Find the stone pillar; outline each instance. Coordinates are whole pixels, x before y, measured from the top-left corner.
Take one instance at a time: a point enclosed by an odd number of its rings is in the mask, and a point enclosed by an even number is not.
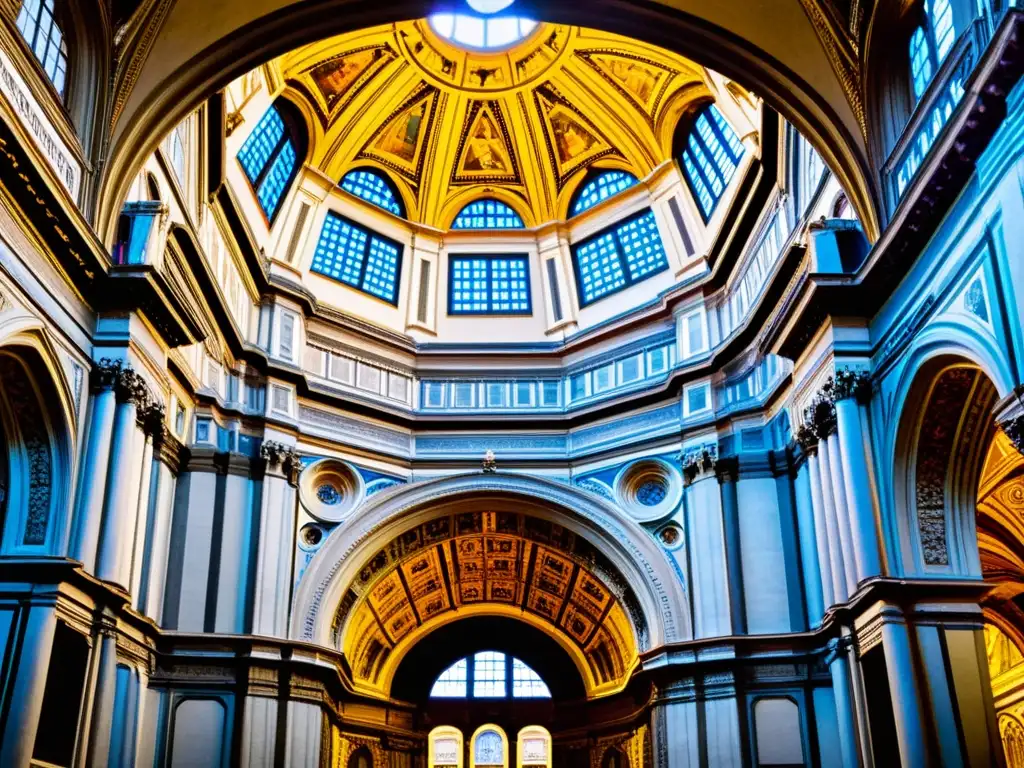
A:
[[[884,608],[882,612],[881,638],[885,656],[887,676],[893,708],[899,753],[902,765],[908,767],[930,765],[922,707],[921,693],[918,688],[909,630],[902,615],[894,608]]]
[[[850,644],[849,635],[839,640],[833,640],[829,645],[829,653],[826,658],[832,678],[838,726],[841,764],[844,768],[859,768],[860,764],[855,701],[851,683],[850,661],[846,651]]]
[[[158,411],[162,421],[162,407],[155,405],[143,380],[134,370],[116,365],[114,392],[116,403],[111,436],[102,519],[96,569],[98,578],[118,584],[127,591],[130,586],[129,565],[124,556],[130,549],[130,542],[134,537],[134,523],[138,509],[140,472],[139,453],[142,436],[137,427],[139,414],[151,408]]]
[[[819,569],[823,608],[827,609],[836,602],[836,598],[833,583],[833,572],[827,531],[825,506],[821,483],[821,474],[819,464],[817,438],[805,433],[800,439],[807,456],[806,464],[811,508],[813,518],[817,558]]]
[[[652,753],[655,768],[701,768],[700,747],[702,738],[700,733],[696,687],[693,678],[688,678],[669,685],[659,690],[656,701],[651,711]]]
[[[0,742],[0,765],[21,768],[28,765],[32,757],[37,732],[56,627],[56,614],[53,604],[41,605],[32,605],[26,608],[27,614],[24,634],[16,661],[12,669],[14,678],[8,681],[10,699],[6,721]]]
[[[135,603],[136,609],[161,624],[164,591],[169,553],[171,523],[177,472],[181,464],[180,445],[163,427],[153,436],[153,455],[144,540],[140,549],[139,586]]]
[[[793,483],[803,581],[806,600],[805,613],[808,628],[820,625],[825,609],[823,583],[821,566],[819,561],[820,541],[823,537],[823,532],[819,533],[814,507],[812,488],[813,480],[810,469],[810,458],[804,450],[803,461],[797,467]]]
[[[103,622],[100,626],[94,653],[99,653],[95,683],[92,697],[87,764],[90,768],[107,768],[111,743],[112,727],[115,718],[116,678],[117,667],[116,630],[114,626]]]
[[[858,583],[873,576],[881,575],[881,562],[878,528],[876,524],[871,481],[867,453],[867,438],[862,429],[860,407],[852,392],[835,403],[836,409],[839,451],[842,458],[845,489],[851,526],[856,578]]]
[[[125,538],[126,547],[121,557],[126,564],[129,581],[129,591],[133,596],[137,605],[140,593],[143,570],[143,559],[145,555],[153,484],[153,468],[154,439],[157,434],[162,432],[164,412],[162,408],[146,408],[139,412],[139,421],[143,431],[144,438],[142,446],[141,467],[138,496],[135,506],[136,512],[132,535]]]
[[[840,452],[838,439],[834,430],[828,437],[826,443],[838,531],[843,557],[844,573],[847,596],[851,596],[856,592],[858,583],[853,550],[852,533],[846,489],[845,470]]]
[[[95,573],[97,552],[103,513],[103,506],[110,453],[110,444],[114,418],[115,405],[114,386],[118,369],[110,365],[100,364],[90,374],[90,389],[92,393],[88,430],[77,491],[75,544],[72,548],[72,556],[83,563],[85,570]]]
[[[295,546],[296,484],[300,467],[298,457],[293,448],[269,440],[261,446],[261,455],[266,463],[260,512],[260,538],[258,547],[253,620],[253,634],[280,637],[287,636],[293,553]]]
[[[266,696],[257,696],[249,695],[244,700],[243,729],[241,741],[241,754],[239,764],[248,768],[275,768],[275,757],[279,700]]]
[[[849,596],[845,574],[845,566],[831,479],[831,470],[827,446],[824,440],[818,439],[818,462],[820,486],[823,503],[828,552],[828,559],[831,565],[830,572],[835,603],[845,602]]]
[[[732,634],[746,634],[747,626],[744,602],[744,597],[739,514],[738,507],[737,485],[739,468],[737,459],[718,461],[717,474],[721,488],[721,492],[727,573],[731,611]]]
[[[290,700],[287,704],[287,725],[284,764],[285,768],[305,768],[321,765],[321,743],[323,714],[319,706],[306,702]]]
[[[694,638],[729,636],[732,632],[730,589],[727,573],[726,551],[721,492],[714,470],[717,463],[717,444],[710,443],[686,450],[681,458],[684,473],[687,483],[685,495],[688,547],[691,558],[691,574],[694,621]]]
[[[739,707],[733,673],[729,672],[708,673],[703,679],[705,738],[707,753],[707,765],[719,768],[743,768],[744,737],[741,733],[739,715]]]

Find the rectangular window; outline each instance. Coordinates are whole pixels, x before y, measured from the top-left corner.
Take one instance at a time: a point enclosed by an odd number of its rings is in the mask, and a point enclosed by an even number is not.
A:
[[[558,406],[559,402],[559,390],[561,383],[559,380],[547,380],[542,382],[541,389],[541,406],[552,407]]]
[[[593,302],[668,269],[668,263],[653,211],[647,210],[577,244],[573,248],[577,285],[581,307]]]
[[[533,384],[530,382],[516,382],[515,387],[515,406],[533,406]]]
[[[327,215],[311,266],[311,271],[336,280],[389,303],[397,305],[397,286],[401,268],[402,246],[398,243],[368,230],[330,211]]]
[[[477,652],[474,657],[473,694],[474,698],[504,698],[506,694],[506,659],[504,653],[494,652]]]
[[[587,373],[574,375],[570,379],[570,388],[571,398],[573,401],[585,398],[586,396],[586,381]]]
[[[531,314],[528,256],[475,256],[450,256],[449,261],[449,314]]]

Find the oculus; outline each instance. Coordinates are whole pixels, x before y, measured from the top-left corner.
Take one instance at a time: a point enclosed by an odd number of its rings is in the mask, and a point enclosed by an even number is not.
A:
[[[322,522],[336,523],[345,519],[365,498],[365,485],[361,475],[356,469],[346,462],[335,459],[321,459],[305,468],[299,478],[299,495],[302,505],[313,517]]]

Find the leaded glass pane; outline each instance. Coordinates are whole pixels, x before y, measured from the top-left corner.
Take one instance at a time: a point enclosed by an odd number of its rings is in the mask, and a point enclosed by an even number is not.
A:
[[[266,166],[285,132],[284,122],[276,109],[271,106],[246,140],[239,152],[238,157],[250,182],[255,184]]]
[[[402,216],[402,209],[392,190],[385,179],[378,174],[368,170],[355,170],[344,175],[341,185],[344,190],[363,199],[380,208],[398,216]]]
[[[953,45],[955,38],[955,32],[953,24],[953,15],[950,0],[935,0],[931,16],[937,54],[937,60],[941,63]]]
[[[277,154],[270,169],[259,185],[257,196],[268,219],[272,219],[275,212],[288,187],[296,161],[296,155],[292,142],[288,139]]]
[[[55,19],[53,0],[24,0],[15,24],[38,60],[57,92],[63,97],[67,65],[67,49],[62,32]]]
[[[318,273],[355,287],[359,287],[359,280],[368,237],[367,233],[359,228],[332,214],[328,214],[314,255],[311,270]]]
[[[602,201],[630,187],[634,186],[637,182],[636,178],[630,174],[622,171],[608,171],[599,175],[587,183],[578,193],[571,214],[575,215],[587,210]]]
[[[476,698],[504,698],[506,694],[506,658],[504,653],[489,651],[487,652],[479,652],[474,655],[473,695]]]
[[[546,684],[534,670],[518,659],[513,658],[513,698],[549,698],[551,694]]]
[[[332,213],[328,213],[312,260],[311,271],[339,281],[383,300],[395,303],[401,256],[400,246]]]
[[[452,256],[450,270],[451,288],[450,314],[524,314],[531,312],[527,257],[462,257]]]
[[[932,65],[928,50],[926,35],[923,27],[919,27],[912,35],[909,46],[910,50],[911,71],[913,88],[915,98],[921,97],[932,77]]]
[[[736,172],[739,161],[743,154],[743,146],[735,132],[713,104],[707,107],[695,120],[682,154],[683,168],[688,182],[705,218],[709,218],[722,194]]]
[[[576,249],[576,257],[581,285],[580,286],[584,304],[588,304],[626,285],[626,278],[621,264],[619,260],[614,237],[610,232],[583,244]]]
[[[467,694],[467,682],[468,662],[465,658],[456,662],[447,669],[438,677],[431,690],[431,697],[444,698],[465,698]]]
[[[664,269],[668,266],[666,255],[661,241],[653,211],[647,213],[619,227],[616,231],[629,272],[631,283],[642,279],[646,276]]]
[[[524,227],[522,220],[514,210],[500,201],[487,199],[474,201],[463,208],[456,217],[452,225],[452,229],[515,229]]]

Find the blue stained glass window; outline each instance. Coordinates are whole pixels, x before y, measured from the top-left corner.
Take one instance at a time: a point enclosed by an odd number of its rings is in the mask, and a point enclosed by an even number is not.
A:
[[[951,0],[935,0],[924,4],[925,22],[914,31],[909,42],[909,52],[912,86],[915,99],[920,99],[935,73],[951,49],[956,38]]]
[[[382,209],[399,216],[403,216],[403,211],[398,198],[386,179],[376,172],[365,170],[356,170],[348,172],[343,178],[341,185],[344,190]]]
[[[622,171],[606,171],[590,180],[577,192],[575,200],[571,210],[571,215],[576,215],[589,209],[606,199],[613,196],[637,183],[637,179],[630,174]]]
[[[272,105],[246,140],[238,154],[238,158],[248,179],[256,193],[260,205],[269,222],[273,221],[275,215],[298,168],[298,159],[295,140],[277,107]]]
[[[684,173],[705,220],[709,219],[724,191],[733,177],[744,152],[742,143],[731,127],[712,103],[695,118],[682,153],[682,160]]]
[[[452,229],[514,229],[523,228],[524,224],[520,216],[510,207],[504,203],[491,199],[476,200],[464,207],[456,217],[452,225]]]
[[[937,55],[937,61],[941,63],[951,48],[955,40],[955,32],[953,24],[953,15],[950,0],[935,0],[931,13],[932,23]]]
[[[584,306],[667,269],[668,263],[653,212],[648,210],[574,246],[574,255],[580,304]]]
[[[527,256],[450,256],[449,261],[450,287],[449,314],[531,314],[528,261]]]
[[[328,213],[314,254],[311,271],[326,276],[393,304],[397,304],[397,283],[400,272],[402,250],[399,244],[369,231],[333,213]]]

